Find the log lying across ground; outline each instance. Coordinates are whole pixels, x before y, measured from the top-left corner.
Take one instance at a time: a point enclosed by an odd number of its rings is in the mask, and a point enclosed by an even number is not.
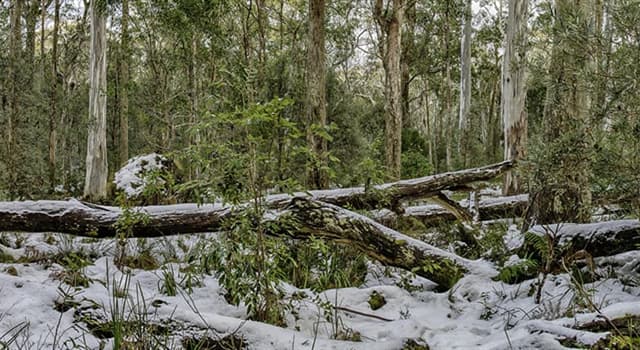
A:
[[[405,208],[403,213],[399,215],[389,210],[382,210],[375,212],[373,217],[377,221],[389,226],[393,226],[393,223],[400,217],[410,217],[418,220],[427,226],[432,226],[439,223],[455,221],[458,217],[450,210],[444,208],[438,204],[429,204],[418,206],[410,206]],[[478,214],[477,219],[481,221],[509,218],[517,218],[523,215],[528,205],[528,194],[481,199],[478,204]],[[469,200],[463,200],[458,203],[460,207],[467,208],[473,212],[475,205],[470,205]]]
[[[363,187],[303,192],[294,194],[271,195],[264,199],[265,211],[264,221],[268,223],[269,233],[304,238],[315,236],[353,244],[372,257],[386,264],[411,270],[446,289],[466,271],[496,272],[485,264],[467,260],[390,229],[370,219],[343,208],[366,209],[386,207],[399,210],[401,201],[436,196],[460,217],[461,211],[457,204],[444,199],[441,191],[465,188],[473,182],[490,180],[513,167],[513,163],[508,161],[480,168],[464,170],[374,186],[368,190]],[[125,211],[117,207],[101,206],[75,200],[59,201],[0,202],[0,231],[53,232],[100,238],[111,238],[116,236],[119,222],[128,222],[127,237],[149,237],[218,231],[224,229],[224,221],[236,219],[248,204],[233,207],[221,204],[207,204],[199,206],[195,204],[137,207]]]
[[[538,235],[548,235],[555,238],[558,245],[562,251],[562,255],[571,254],[580,251],[584,251],[593,257],[609,256],[629,251],[640,249],[640,220],[617,220],[583,224],[565,224],[543,225],[535,226],[529,231]]]
[[[278,201],[278,208],[268,210],[263,217],[271,234],[303,239],[312,236],[352,244],[373,258],[386,264],[410,270],[437,283],[443,290],[449,287],[466,271],[493,273],[492,269],[483,263],[471,261],[427,244],[386,227],[368,218],[337,206],[325,203],[306,197],[289,197]],[[75,200],[65,201],[46,201],[0,202],[0,231],[53,232],[67,233],[79,236],[102,238],[112,238],[117,235],[116,224],[123,214],[121,208],[92,205]],[[223,229],[224,220],[232,220],[243,213],[237,208],[216,204],[198,206],[194,204],[165,205],[134,208],[131,212],[143,213],[144,218],[130,227],[129,237],[156,237],[169,235],[217,231]]]
[[[398,208],[400,201],[425,198],[435,196],[446,190],[457,190],[469,188],[470,183],[491,180],[514,167],[512,160],[499,163],[483,167],[439,174],[413,179],[405,180],[374,186],[368,191],[363,187],[356,187],[340,189],[322,190],[317,190],[293,194],[297,197],[306,196],[323,202],[353,209],[372,209],[384,207]],[[291,197],[288,194],[268,196],[266,203],[277,202],[283,198]]]

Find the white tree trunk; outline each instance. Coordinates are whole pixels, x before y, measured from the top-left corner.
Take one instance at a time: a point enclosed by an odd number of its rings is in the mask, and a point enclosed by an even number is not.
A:
[[[504,126],[505,141],[504,150],[506,160],[516,160],[524,158],[526,154],[527,130],[527,117],[525,108],[526,92],[526,57],[528,0],[511,0],[509,4],[509,11],[505,38],[502,75],[502,89],[501,110]],[[504,194],[512,194],[521,192],[519,180],[514,172],[510,172],[505,175]]]
[[[462,157],[465,167],[468,165],[469,155],[469,142],[468,137],[470,108],[471,106],[471,55],[472,15],[472,0],[466,1],[463,23],[463,34],[461,40],[461,67],[460,90],[459,128],[459,137],[458,150]]]
[[[106,27],[105,10],[101,0],[91,0],[91,25],[90,68],[89,119],[84,196],[93,200],[98,200],[107,196],[107,178],[108,174],[106,130]]]

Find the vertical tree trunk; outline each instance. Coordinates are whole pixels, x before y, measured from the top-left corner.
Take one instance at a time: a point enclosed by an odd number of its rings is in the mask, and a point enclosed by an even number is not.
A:
[[[540,171],[536,172],[536,193],[533,197],[534,218],[537,223],[566,222],[588,222],[591,217],[591,193],[590,188],[591,160],[593,151],[589,113],[590,105],[591,47],[590,39],[593,26],[592,0],[556,0],[553,33],[554,44],[549,71],[549,80],[543,120],[544,130],[543,138],[546,148],[546,155],[539,162]]]
[[[129,16],[129,0],[122,0],[121,34],[120,43],[120,73],[119,86],[120,90],[118,94],[119,98],[119,147],[119,164],[122,165],[126,163],[129,158],[129,144],[128,125],[129,103],[128,99],[129,91],[129,59],[130,55],[129,48],[129,30],[128,26]]]
[[[381,50],[385,75],[385,164],[388,169],[390,178],[397,179],[401,177],[401,150],[402,114],[401,68],[400,60],[401,52],[401,29],[403,18],[403,0],[390,0],[383,12],[383,0],[376,0],[374,10],[376,19],[383,35],[380,39]]]
[[[22,5],[23,0],[15,0],[13,3],[13,8],[11,12],[10,21],[9,56],[8,78],[10,82],[9,85],[9,113],[7,129],[7,159],[9,195],[10,199],[15,199],[17,186],[17,170],[16,153],[18,152],[16,131],[20,109],[19,95],[20,87],[20,77],[19,68],[22,55],[21,28]]]
[[[48,146],[49,154],[49,177],[50,191],[53,193],[55,189],[56,181],[56,153],[57,131],[57,119],[58,83],[58,34],[59,28],[60,0],[54,0],[54,22],[51,57],[52,67],[52,76],[50,98],[50,106],[51,108],[49,118],[49,142]]]
[[[452,158],[452,139],[453,134],[452,95],[451,69],[450,54],[450,28],[449,24],[450,20],[450,5],[447,0],[445,14],[444,43],[445,61],[444,82],[445,86],[444,117],[444,125],[445,157],[445,171],[449,171],[453,169]]]
[[[466,0],[463,24],[463,31],[461,43],[461,64],[459,114],[459,126],[458,152],[462,157],[465,169],[469,164],[469,131],[471,100],[471,54],[472,14],[472,0]]]
[[[414,54],[414,40],[416,20],[416,6],[417,0],[407,0],[406,7],[406,31],[403,32],[402,45],[401,67],[402,75],[402,111],[403,127],[412,127],[413,122],[411,114],[410,101],[411,67],[415,59]]]
[[[315,158],[309,168],[308,183],[311,188],[328,188],[329,182],[327,169],[328,163],[327,154],[328,150],[327,139],[314,130],[325,128],[327,123],[326,94],[326,64],[325,41],[325,0],[309,0],[309,43],[307,55],[307,93],[306,97],[307,131],[307,142]]]
[[[528,0],[511,0],[509,4],[509,10],[504,45],[504,50],[502,70],[502,78],[501,111],[504,128],[504,160],[518,160],[526,158],[527,128],[527,116],[525,107],[526,93],[526,59],[528,4]],[[521,182],[518,175],[515,171],[509,171],[505,176],[503,191],[506,196],[521,192]]]
[[[84,196],[95,201],[107,196],[107,181],[108,171],[106,135],[106,86],[106,13],[106,2],[99,0],[91,0],[91,29],[90,62],[89,71],[90,75],[89,118],[89,129],[87,145],[86,170]]]
[[[36,38],[36,28],[40,6],[39,0],[31,0],[27,5],[25,18],[26,32],[25,55],[28,66],[28,82],[31,88],[34,82],[33,75],[35,71],[35,60]]]
[[[40,27],[41,34],[40,37],[40,58],[44,60],[45,46],[45,36],[46,34],[45,25],[47,9],[49,3],[48,0],[41,0]],[[43,66],[44,67],[44,63]],[[44,68],[43,69],[44,72]]]

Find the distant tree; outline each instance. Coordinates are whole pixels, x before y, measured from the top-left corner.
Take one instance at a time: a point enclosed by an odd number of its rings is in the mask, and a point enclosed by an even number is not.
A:
[[[469,143],[470,143],[469,136],[470,115],[471,103],[471,51],[472,23],[472,0],[466,0],[463,15],[463,27],[461,41],[460,87],[459,117],[458,151],[462,158],[465,168],[469,165],[470,154]]]
[[[118,94],[119,102],[119,159],[120,165],[125,164],[129,157],[129,138],[128,134],[129,122],[129,64],[130,57],[129,42],[129,0],[122,0],[121,34],[120,39],[120,53],[119,80],[118,84],[119,90]]]

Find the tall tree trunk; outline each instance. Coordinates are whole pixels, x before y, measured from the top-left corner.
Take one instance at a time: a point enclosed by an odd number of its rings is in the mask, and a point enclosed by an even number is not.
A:
[[[471,49],[472,21],[472,0],[466,0],[463,24],[463,33],[461,43],[461,64],[459,114],[459,126],[458,152],[462,157],[464,166],[467,167],[470,159],[469,150],[469,131],[471,100]]]
[[[99,0],[91,0],[91,24],[90,67],[89,128],[87,145],[86,170],[84,196],[92,200],[99,200],[107,196],[107,184],[108,168],[106,134],[107,123],[106,118],[106,47],[106,2]]]
[[[452,159],[452,139],[453,134],[452,95],[451,69],[450,54],[450,5],[448,1],[446,3],[444,33],[445,36],[444,41],[445,65],[444,78],[445,89],[444,114],[444,125],[445,159],[445,171],[449,171],[453,168]]]
[[[591,193],[590,188],[591,160],[593,151],[589,113],[590,107],[589,88],[591,72],[590,38],[593,27],[592,0],[556,0],[553,30],[554,45],[549,70],[549,85],[547,91],[543,121],[544,129],[543,140],[546,146],[547,156],[542,158],[539,162],[540,171],[536,172],[536,192],[533,197],[534,219],[537,223],[566,222],[585,222],[591,219]]]
[[[416,6],[417,0],[407,0],[406,7],[406,30],[403,32],[402,45],[401,68],[402,72],[402,111],[403,127],[412,127],[413,125],[410,106],[410,94],[411,72],[411,67],[415,59],[414,54],[414,40],[416,20]]]
[[[28,83],[32,89],[34,83],[33,74],[35,71],[35,60],[36,38],[36,25],[37,25],[40,6],[39,0],[31,0],[28,4],[25,15],[26,35],[25,52],[26,62],[28,66]]]
[[[17,130],[18,117],[20,114],[20,103],[19,99],[20,89],[20,75],[19,68],[22,55],[21,30],[21,21],[23,0],[14,0],[10,18],[10,25],[11,31],[9,41],[9,67],[7,75],[9,79],[9,113],[7,129],[7,150],[8,186],[9,197],[13,199],[16,195],[17,183],[16,185],[18,171],[16,170],[17,162],[16,155],[18,151],[16,130]]]
[[[307,131],[307,142],[315,158],[309,168],[308,181],[308,186],[315,189],[328,187],[329,181],[327,168],[328,164],[327,154],[328,150],[327,139],[317,132],[318,129],[325,129],[327,122],[326,93],[326,64],[325,41],[325,0],[309,0],[309,44],[307,54],[307,93],[306,97]]]
[[[401,177],[401,146],[402,124],[402,102],[401,79],[401,66],[400,62],[401,52],[401,39],[403,16],[403,0],[390,0],[383,11],[383,0],[376,0],[374,11],[375,16],[382,34],[380,43],[385,73],[385,164],[388,169],[390,178],[397,179]]]
[[[528,4],[528,0],[511,0],[509,4],[509,11],[504,46],[504,51],[502,71],[502,79],[501,110],[504,128],[504,160],[518,160],[526,158],[527,128],[527,116],[525,107],[526,93],[526,59]],[[510,171],[505,176],[503,191],[505,195],[520,193],[522,189],[521,181],[516,171]]]
[[[119,86],[120,90],[118,94],[119,98],[119,155],[119,164],[122,165],[126,163],[129,158],[129,137],[128,133],[129,125],[128,121],[129,107],[128,94],[129,96],[129,59],[130,55],[129,48],[129,30],[128,26],[129,16],[129,0],[122,0],[121,34],[120,43],[120,73]]]
[[[54,0],[54,23],[52,45],[52,55],[51,59],[52,65],[52,76],[50,98],[50,106],[51,108],[49,118],[49,142],[48,146],[49,154],[49,179],[50,191],[53,193],[55,189],[56,181],[56,153],[57,131],[57,125],[58,80],[58,34],[59,28],[60,2],[62,0]]]

